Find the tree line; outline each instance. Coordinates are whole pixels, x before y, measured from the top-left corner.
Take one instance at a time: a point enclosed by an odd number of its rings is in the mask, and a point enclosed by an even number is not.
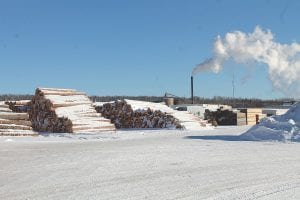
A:
[[[33,96],[34,95],[26,94],[3,94],[1,95],[0,96],[0,101],[12,101],[27,100],[31,100]]]
[[[200,97],[195,96],[194,99],[194,104],[221,104],[230,105],[236,108],[242,108],[247,107],[251,108],[258,107],[256,108],[265,107],[277,107],[287,103],[292,104],[296,102],[296,100],[292,98],[274,99],[265,100],[261,99],[251,98],[240,98],[224,97],[218,96],[210,98]],[[107,102],[125,99],[137,100],[153,102],[160,102],[164,101],[165,96],[90,96],[90,99],[94,102]],[[0,96],[0,101],[11,101],[24,100],[28,100],[32,99],[33,95],[25,94],[18,94],[20,95],[12,94],[4,94]],[[183,97],[174,97],[175,104],[191,104],[191,99]]]

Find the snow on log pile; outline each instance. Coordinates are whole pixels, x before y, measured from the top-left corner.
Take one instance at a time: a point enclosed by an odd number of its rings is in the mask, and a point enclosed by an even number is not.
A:
[[[36,136],[39,134],[36,132],[32,131],[31,122],[30,122],[28,113],[24,113],[20,112],[16,113],[11,110],[9,105],[8,105],[4,102],[0,102],[0,135],[5,136]]]
[[[241,135],[241,139],[249,140],[253,140],[257,141],[262,140],[287,141],[295,141],[300,142],[300,103],[297,103],[288,110],[285,114],[281,115],[273,116],[266,118],[262,119],[259,124],[254,126],[245,133]]]
[[[85,93],[79,92],[75,90],[71,89],[38,88],[31,102],[30,119],[31,119],[34,130],[42,132],[64,133],[96,133],[106,131],[115,131],[115,126],[108,120],[100,116],[102,114],[98,114],[92,105],[92,103]]]
[[[129,100],[120,100],[115,102],[103,103],[96,103],[95,105],[97,112],[101,113],[105,117],[111,120],[115,124],[117,128],[175,128],[179,129],[184,128],[190,130],[197,130],[202,127],[206,127],[207,123],[201,120],[195,116],[187,112],[183,111],[177,111],[172,109],[165,105],[158,103],[147,102],[143,101]]]

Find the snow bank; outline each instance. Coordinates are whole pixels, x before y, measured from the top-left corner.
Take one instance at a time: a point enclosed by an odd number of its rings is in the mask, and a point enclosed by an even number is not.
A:
[[[285,141],[295,141],[300,142],[300,103],[297,103],[289,109],[286,113],[286,114],[275,116],[269,117],[261,120],[260,124],[254,126],[245,133],[241,135],[241,139],[249,140],[253,140],[257,141],[262,140]]]

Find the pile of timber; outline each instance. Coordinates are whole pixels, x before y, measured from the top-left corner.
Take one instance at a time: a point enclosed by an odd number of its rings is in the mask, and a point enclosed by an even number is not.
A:
[[[96,133],[106,131],[115,131],[115,126],[108,120],[102,117],[101,114],[97,113],[92,104],[92,103],[85,93],[70,89],[41,88],[37,88],[35,94],[30,103],[31,108],[29,112],[32,125],[33,129],[40,132],[65,133]]]
[[[5,102],[0,102],[0,135],[5,136],[36,136],[39,134],[36,132],[32,131],[31,123],[29,119],[29,115],[26,113],[16,113],[11,110],[9,105],[5,104]]]
[[[260,108],[248,108],[246,109],[240,109],[240,112],[245,113],[246,117],[247,125],[255,125],[259,123],[261,119],[267,117],[265,116],[267,115],[262,113],[262,109]]]
[[[133,109],[131,105],[127,101],[129,100],[120,100],[108,103],[104,103],[103,105],[94,106],[97,112],[102,114],[102,116],[106,118],[111,120],[111,122],[115,124],[116,128],[156,128],[172,128],[181,129],[182,127],[178,120],[174,117],[160,110],[154,110],[149,107],[145,107],[141,108]],[[139,101],[134,101],[137,102]]]
[[[176,119],[177,119],[181,127],[186,130],[201,130],[209,128],[210,129],[211,127],[207,120],[204,120],[187,111],[181,111],[175,110],[167,106],[163,103],[157,103],[142,101],[130,100],[126,99],[125,101],[132,106],[133,110],[146,110],[149,108],[152,110],[158,110],[168,115],[172,116]]]
[[[207,109],[205,112],[205,118],[211,123],[215,126],[220,125],[237,125],[239,126],[246,125],[246,117],[245,113],[242,113],[238,111],[237,112],[235,111],[224,109],[226,110],[220,109],[219,109],[216,111],[211,111]]]
[[[239,111],[235,114],[237,114],[237,125],[240,126],[247,125],[247,121],[246,114]]]

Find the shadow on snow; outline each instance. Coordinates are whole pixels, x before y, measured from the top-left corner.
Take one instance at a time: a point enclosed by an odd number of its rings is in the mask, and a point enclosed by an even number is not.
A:
[[[206,135],[202,136],[187,136],[183,138],[186,139],[193,139],[198,140],[196,139],[203,140],[213,140],[230,141],[250,141],[252,140],[247,140],[240,137],[241,136],[229,135]]]

